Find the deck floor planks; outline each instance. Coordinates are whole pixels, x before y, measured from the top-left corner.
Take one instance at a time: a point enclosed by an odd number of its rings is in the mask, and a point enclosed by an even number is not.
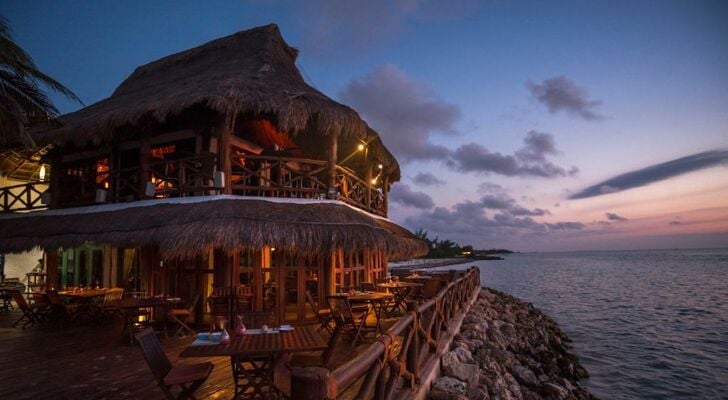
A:
[[[16,329],[9,326],[21,315],[16,311],[4,314],[0,314],[0,399],[137,399],[141,398],[162,399],[163,395],[147,366],[139,348],[128,344],[128,338],[121,335],[121,321],[102,324],[86,324],[62,327],[34,327],[26,329]],[[228,357],[194,358],[179,358],[179,354],[194,338],[166,339],[162,336],[162,344],[171,362],[175,365],[210,361],[215,365],[212,374],[196,393],[198,399],[230,399],[234,391],[230,362]],[[332,356],[332,366],[340,365],[366,349],[372,341],[359,344],[353,350],[348,340],[341,340]],[[289,386],[290,378],[286,373],[286,369],[278,365],[276,381],[284,387]],[[395,320],[384,321],[385,327],[390,326]]]

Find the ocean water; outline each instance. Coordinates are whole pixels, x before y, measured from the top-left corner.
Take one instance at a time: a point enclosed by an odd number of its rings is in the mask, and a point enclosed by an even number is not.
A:
[[[699,250],[605,251],[557,253],[536,253],[507,255],[504,261],[480,261],[467,264],[480,266],[482,285],[503,291],[532,303],[557,321],[573,342],[573,349],[591,376],[582,382],[592,393],[603,399],[728,399],[728,249]]]

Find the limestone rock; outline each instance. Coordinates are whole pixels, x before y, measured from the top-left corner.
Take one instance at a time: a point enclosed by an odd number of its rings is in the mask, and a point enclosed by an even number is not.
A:
[[[467,400],[467,387],[466,383],[451,377],[446,376],[438,379],[433,386],[430,396],[431,400]]]

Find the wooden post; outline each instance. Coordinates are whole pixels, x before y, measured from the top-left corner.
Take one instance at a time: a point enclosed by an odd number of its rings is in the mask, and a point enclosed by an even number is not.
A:
[[[327,369],[318,367],[310,367],[304,368],[298,367],[294,367],[291,372],[291,388],[295,388],[295,395],[293,398],[304,400],[314,400],[329,399],[328,392],[328,384],[329,372]]]
[[[49,185],[50,201],[49,208],[53,209],[59,207],[60,203],[62,186],[60,182],[62,174],[62,156],[59,150],[55,150],[50,159],[51,163],[50,180]]]
[[[145,193],[147,184],[151,179],[150,163],[151,157],[151,143],[149,133],[145,128],[140,139],[139,158],[139,179],[138,186],[139,198],[143,199],[143,198],[147,197]]]
[[[382,185],[383,199],[383,208],[384,216],[386,217],[388,213],[388,193],[390,188],[389,179],[389,178],[386,174],[383,179]]]
[[[366,203],[366,207],[368,211],[373,211],[372,206],[372,192],[373,188],[372,181],[372,169],[368,164],[366,156],[365,158],[366,177],[367,189],[365,199]]]
[[[218,119],[216,128],[217,134],[218,154],[218,170],[223,172],[225,175],[225,186],[222,190],[222,194],[232,194],[232,180],[231,171],[232,167],[231,158],[231,152],[232,132],[234,123],[234,119],[227,115]]]
[[[55,249],[50,250],[46,248],[45,253],[45,261],[46,279],[45,281],[46,289],[59,289],[58,280],[58,251]]]
[[[336,186],[336,175],[337,153],[338,152],[337,137],[334,133],[330,133],[329,136],[328,161],[328,184],[327,197],[331,199],[337,199]]]
[[[408,301],[407,306],[408,312],[412,313],[413,317],[412,325],[410,329],[412,329],[412,342],[411,342],[406,356],[407,370],[413,374],[413,379],[419,380],[420,371],[419,370],[419,358],[420,345],[418,329],[420,317],[417,312],[418,303],[414,301]]]

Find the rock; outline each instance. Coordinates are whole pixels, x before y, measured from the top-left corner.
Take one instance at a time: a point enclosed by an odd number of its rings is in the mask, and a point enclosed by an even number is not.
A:
[[[589,376],[576,356],[570,353],[570,340],[552,319],[542,313],[530,303],[525,303],[509,295],[490,289],[484,288],[464,319],[463,325],[453,341],[453,350],[441,357],[443,381],[438,380],[431,393],[431,399],[461,400],[466,398],[485,400],[520,400],[559,399],[592,400],[596,398],[578,384],[576,380]]]
[[[442,356],[441,361],[442,371],[445,376],[450,376],[467,383],[471,387],[476,387],[478,383],[480,369],[479,371],[478,365],[461,362],[461,361],[458,355],[455,351],[450,351]]]
[[[515,366],[510,369],[511,373],[516,380],[523,385],[528,386],[534,387],[539,386],[540,383],[535,374],[529,369],[525,367],[518,365],[520,366]]]
[[[557,399],[566,399],[569,394],[568,390],[552,382],[548,382],[542,386],[544,394],[550,397]]]
[[[467,400],[467,387],[466,383],[451,377],[440,377],[435,383],[430,394],[430,398],[433,400]]]
[[[473,363],[474,359],[472,353],[467,349],[463,347],[456,347],[453,351],[458,357],[461,362],[469,363]]]

